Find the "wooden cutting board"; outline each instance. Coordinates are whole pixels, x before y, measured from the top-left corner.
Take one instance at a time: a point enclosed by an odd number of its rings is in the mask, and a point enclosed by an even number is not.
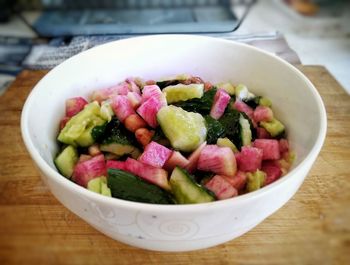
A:
[[[125,245],[109,238],[100,233],[62,206],[51,194],[48,189],[42,182],[22,142],[20,131],[20,116],[22,107],[27,96],[33,87],[46,73],[42,71],[25,71],[20,74],[10,88],[0,98],[0,259],[0,264],[168,264],[289,264],[350,264],[350,97],[323,66],[301,66],[298,68],[307,75],[319,91],[325,103],[328,115],[328,129],[326,141],[320,154],[311,171],[297,194],[281,209],[251,231],[237,239],[222,245],[205,250],[181,253],[166,253],[146,251]]]

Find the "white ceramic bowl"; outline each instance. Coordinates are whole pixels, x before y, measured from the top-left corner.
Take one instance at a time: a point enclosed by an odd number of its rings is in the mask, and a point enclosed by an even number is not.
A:
[[[282,206],[295,194],[312,166],[322,146],[326,131],[326,113],[321,98],[312,84],[300,71],[277,57],[247,45],[224,40],[206,37],[182,35],[163,35],[142,37],[113,42],[88,50],[69,59],[49,72],[33,89],[24,106],[21,123],[22,133],[25,144],[43,179],[57,199],[70,210],[97,229],[108,236],[124,243],[146,249],[165,251],[186,251],[214,246],[233,239],[249,231]],[[272,100],[274,113],[286,126],[291,147],[297,154],[297,159],[289,173],[274,183],[257,191],[227,200],[197,205],[155,205],[131,202],[102,196],[89,191],[68,180],[59,174],[54,166],[53,159],[57,151],[56,139],[59,119],[64,115],[64,103],[67,98],[75,96],[87,96],[92,90],[109,86],[130,76],[138,76],[148,79],[154,79],[180,73],[190,73],[212,82],[227,81],[246,84],[250,90],[258,95],[264,95]]]

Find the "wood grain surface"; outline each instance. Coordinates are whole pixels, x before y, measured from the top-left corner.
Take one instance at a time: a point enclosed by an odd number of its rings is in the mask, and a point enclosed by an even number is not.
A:
[[[328,131],[324,146],[314,166],[297,194],[282,208],[251,231],[237,239],[222,245],[201,251],[178,253],[167,253],[147,251],[128,246],[113,240],[98,232],[65,208],[52,196],[48,189],[42,182],[22,142],[20,131],[20,116],[24,101],[33,87],[46,72],[36,71],[23,71],[13,84],[0,98],[0,248],[0,264],[169,264],[320,264],[350,264],[350,97],[323,66],[300,66],[299,68],[309,77],[320,93],[324,101],[328,115]]]

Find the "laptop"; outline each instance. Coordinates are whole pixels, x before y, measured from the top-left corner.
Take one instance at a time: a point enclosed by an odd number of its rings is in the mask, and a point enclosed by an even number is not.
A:
[[[65,0],[41,0],[40,3],[42,13],[32,26],[39,35],[43,37],[55,37],[85,35],[98,35],[115,34],[128,35],[174,33],[215,33],[232,32],[238,28],[249,8],[253,4],[254,0],[242,0],[238,1],[226,0],[106,0],[102,1],[96,0],[77,0],[73,1]],[[29,4],[25,1],[27,9]]]

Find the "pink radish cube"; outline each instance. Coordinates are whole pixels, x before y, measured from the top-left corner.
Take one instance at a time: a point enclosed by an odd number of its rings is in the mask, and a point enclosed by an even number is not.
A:
[[[233,104],[233,107],[240,112],[244,112],[250,119],[253,119],[253,115],[254,111],[251,107],[242,101],[238,99],[237,98]]]
[[[142,103],[140,107],[136,110],[139,115],[145,120],[150,127],[155,128],[159,125],[157,121],[156,116],[159,110],[164,106],[164,102],[163,102],[157,97],[151,97],[146,100],[146,101]]]
[[[271,136],[267,130],[265,128],[261,127],[258,127],[256,128],[257,132],[257,138],[260,139],[270,139],[271,137]]]
[[[171,171],[177,166],[181,167],[182,168],[186,168],[190,161],[185,157],[178,151],[173,151],[171,155],[164,165],[163,168],[169,172],[173,172]]]
[[[236,189],[228,182],[224,176],[219,175],[215,175],[210,181],[205,184],[205,187],[212,191],[219,200],[227,199],[238,195],[238,193]]]
[[[157,143],[153,141],[152,141],[145,147],[144,151],[138,159],[141,162],[150,166],[162,168],[171,155],[172,151],[166,147]]]
[[[143,87],[142,92],[142,98],[143,102],[152,97],[156,97],[162,94],[162,93],[160,89],[157,85],[147,85]]]
[[[144,164],[141,162],[131,158],[128,158],[125,162],[125,167],[126,171],[138,176],[143,179],[160,187],[167,190],[170,190],[170,186],[168,180],[168,174],[166,170],[148,165]]]
[[[241,149],[241,151],[238,156],[239,157],[237,161],[239,170],[244,171],[253,172],[261,168],[263,154],[263,150],[254,147],[244,146]]]
[[[90,96],[92,101],[96,100],[97,101],[101,103],[101,102],[110,98],[117,95],[126,95],[129,91],[129,84],[125,83],[127,82],[123,82],[119,84],[114,86],[102,89],[96,90]]]
[[[281,154],[284,153],[288,152],[289,150],[289,143],[287,139],[280,139],[279,142],[279,149]]]
[[[247,175],[242,171],[237,171],[235,175],[236,176],[231,177],[225,176],[223,176],[235,189],[239,191],[240,190],[244,189],[245,186],[247,181]]]
[[[281,177],[282,175],[282,171],[280,167],[275,164],[277,163],[269,163],[263,162],[262,169],[260,169],[266,173],[265,184],[266,185],[267,185],[275,181]],[[266,161],[269,162],[271,161]]]
[[[280,151],[279,144],[278,140],[272,139],[256,139],[253,143],[253,147],[255,147],[260,149],[263,151],[263,155],[262,159],[265,160],[275,160],[280,159]]]
[[[211,106],[210,116],[215,119],[219,119],[224,113],[227,106],[231,98],[229,94],[223,89],[219,89],[216,93],[214,99],[212,107]]]
[[[111,106],[114,112],[118,119],[122,122],[129,116],[136,113],[129,101],[126,95],[118,95],[113,97],[112,98]]]
[[[83,109],[86,104],[88,104],[88,103],[84,98],[80,97],[76,97],[66,100],[65,105],[66,117],[71,117],[75,115]]]
[[[263,121],[272,121],[273,117],[273,113],[271,109],[271,108],[264,106],[257,106],[254,111],[253,114],[253,118],[257,123]]]
[[[106,166],[104,158],[105,157],[101,154],[92,158],[91,159],[80,162],[74,167],[74,169],[72,177],[73,181],[80,185],[87,188],[87,184],[91,179],[102,176],[106,176]]]
[[[191,173],[196,170],[200,154],[203,149],[206,145],[206,142],[204,142],[194,151],[191,154],[188,158],[189,163],[185,166],[185,169],[189,172]]]
[[[126,170],[125,163],[125,161],[119,161],[111,160],[107,160],[106,163],[106,168],[107,170],[111,168],[111,169],[115,169]]]
[[[140,106],[142,99],[141,95],[135,92],[128,92],[127,95],[129,101],[132,107],[135,109]]]
[[[140,95],[141,94],[139,86],[137,85],[134,79],[135,78],[127,78],[126,81],[129,85],[129,90],[136,93]]]
[[[206,145],[201,152],[198,160],[197,169],[205,171],[210,171],[220,175],[233,176],[236,174],[237,167],[236,164],[236,160],[233,152],[230,148],[226,147],[219,147],[216,145]]]

